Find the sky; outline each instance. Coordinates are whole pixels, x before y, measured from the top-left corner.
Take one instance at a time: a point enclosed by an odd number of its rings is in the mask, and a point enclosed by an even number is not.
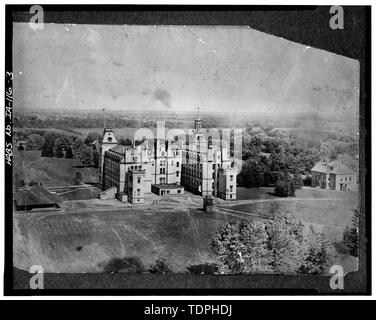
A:
[[[16,108],[68,109],[149,110],[193,111],[198,105],[203,112],[322,112],[359,113],[359,65],[358,61],[244,27],[154,26],[45,24],[43,29],[34,30],[26,23],[14,23],[13,44],[14,104]]]

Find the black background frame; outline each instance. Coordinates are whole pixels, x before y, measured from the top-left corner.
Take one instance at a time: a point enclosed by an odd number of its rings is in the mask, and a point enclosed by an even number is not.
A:
[[[200,276],[177,274],[167,275],[145,274],[86,274],[82,273],[70,274],[44,273],[44,290],[29,290],[30,273],[13,267],[12,196],[12,168],[5,164],[5,256],[4,295],[318,295],[370,295],[371,289],[371,123],[371,6],[344,6],[344,30],[329,28],[329,21],[332,16],[329,12],[330,6],[196,6],[150,5],[43,5],[45,23],[156,25],[203,25],[244,26],[306,45],[355,59],[360,62],[360,139],[359,143],[360,155],[359,199],[360,213],[360,239],[359,270],[345,275],[345,290],[332,290],[329,286],[330,276],[256,275],[204,275]],[[12,72],[12,22],[29,22],[32,15],[29,12],[31,5],[6,5],[6,71]],[[11,142],[12,138],[5,135],[5,142]]]

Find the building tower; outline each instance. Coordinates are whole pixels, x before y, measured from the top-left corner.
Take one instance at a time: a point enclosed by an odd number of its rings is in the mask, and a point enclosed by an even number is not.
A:
[[[103,189],[104,181],[103,177],[104,169],[104,155],[106,151],[110,150],[110,149],[118,144],[117,140],[111,128],[104,128],[101,140],[100,141],[99,154],[100,152],[99,160],[99,164],[100,184]]]

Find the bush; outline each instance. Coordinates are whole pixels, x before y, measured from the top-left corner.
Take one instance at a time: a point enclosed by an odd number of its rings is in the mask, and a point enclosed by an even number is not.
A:
[[[145,269],[141,261],[138,257],[126,257],[124,258],[112,258],[107,264],[104,268],[104,272],[109,273],[140,273],[145,272]]]
[[[189,274],[197,275],[206,274],[204,275],[209,275],[218,274],[219,272],[219,265],[214,263],[206,263],[204,264],[192,265],[186,268],[188,269]]]
[[[307,175],[303,181],[304,186],[311,186],[312,184],[312,177],[308,175]]]
[[[275,195],[282,197],[295,196],[296,186],[295,180],[288,175],[286,175],[283,179],[278,181],[276,184],[275,191]]]
[[[293,178],[293,179],[296,189],[301,189],[303,185],[303,182],[302,177],[300,173],[301,172],[295,172]]]
[[[155,263],[150,266],[149,271],[151,273],[164,274],[168,273],[172,273],[172,271],[166,259],[162,258],[158,258]]]

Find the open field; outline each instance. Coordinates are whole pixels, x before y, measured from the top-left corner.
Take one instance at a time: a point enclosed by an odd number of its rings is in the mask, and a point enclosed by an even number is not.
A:
[[[68,159],[49,157],[40,157],[40,150],[28,151],[21,151],[15,150],[13,172],[13,178],[17,176],[18,180],[24,180],[25,182],[36,181],[42,182],[44,187],[65,186],[73,184],[76,172],[80,172],[82,176],[82,182],[96,184],[99,178],[98,169],[94,168],[79,168],[73,167],[73,159]]]
[[[159,257],[167,258],[175,272],[185,272],[187,266],[208,261],[215,261],[215,257],[210,253],[209,246],[212,237],[218,227],[225,223],[227,217],[222,214],[207,214],[198,209],[176,208],[166,207],[152,208],[141,207],[109,211],[86,213],[15,214],[15,234],[14,257],[15,266],[21,269],[28,270],[32,264],[41,264],[46,272],[101,272],[108,261],[115,257],[139,257],[146,268]]]
[[[300,190],[300,198],[259,199],[246,201],[232,205],[219,204],[214,213],[210,214],[201,211],[202,198],[188,193],[181,196],[172,196],[161,199],[156,206],[118,206],[115,201],[87,200],[63,203],[63,210],[59,212],[22,214],[24,213],[15,213],[14,218],[15,235],[14,248],[15,267],[26,270],[33,264],[41,264],[48,272],[101,272],[111,258],[136,257],[141,260],[146,269],[159,257],[165,257],[169,262],[174,272],[186,272],[186,267],[194,264],[217,261],[210,249],[210,243],[218,227],[223,226],[228,220],[241,219],[261,220],[271,216],[272,203],[278,202],[278,212],[288,211],[326,234],[329,240],[333,243],[340,240],[345,226],[351,223],[352,210],[356,205],[356,194],[337,192],[337,197],[312,199],[312,190]],[[348,255],[337,253],[334,261],[344,266],[345,271],[355,270],[357,266],[357,259]]]

